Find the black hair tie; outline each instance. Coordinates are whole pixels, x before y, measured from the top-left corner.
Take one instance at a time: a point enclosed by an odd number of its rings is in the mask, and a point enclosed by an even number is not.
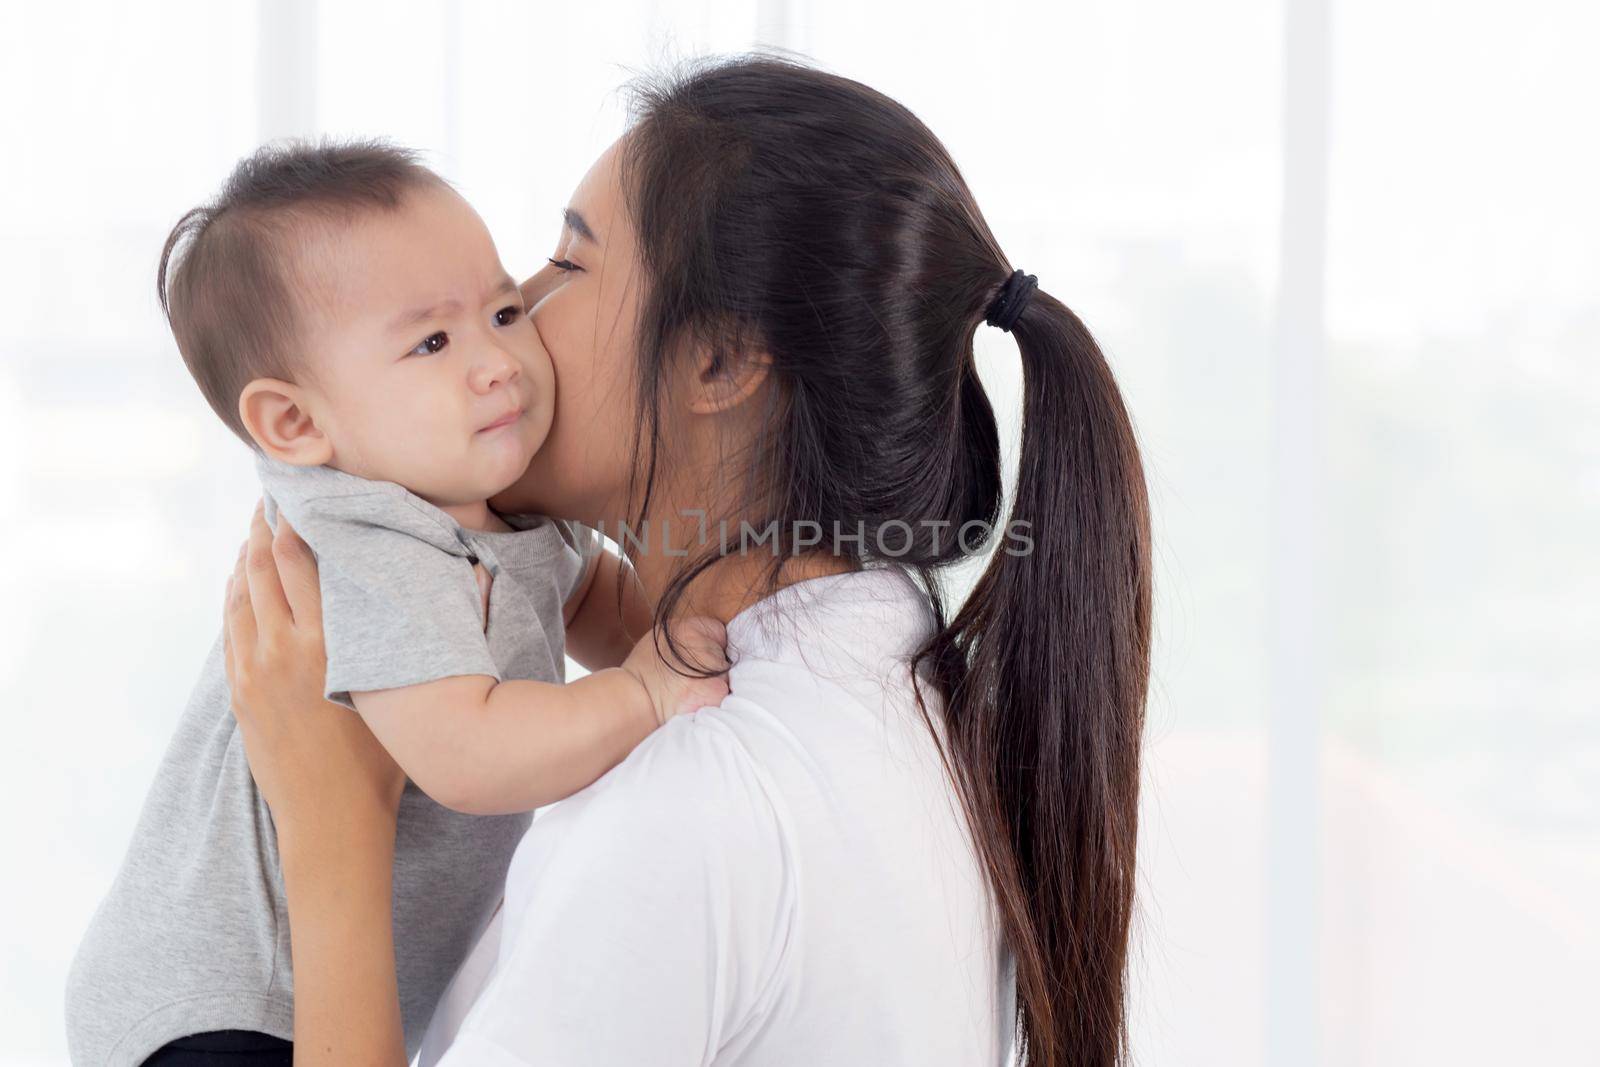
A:
[[[1019,319],[1037,285],[1037,277],[1019,269],[1012,274],[1003,285],[986,314],[986,323],[1009,333]]]

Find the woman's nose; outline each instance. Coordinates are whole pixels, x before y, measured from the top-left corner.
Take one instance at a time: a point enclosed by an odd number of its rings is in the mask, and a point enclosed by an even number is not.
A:
[[[554,291],[560,280],[553,272],[547,276],[544,271],[527,279],[520,288],[521,293],[530,318],[547,295]]]

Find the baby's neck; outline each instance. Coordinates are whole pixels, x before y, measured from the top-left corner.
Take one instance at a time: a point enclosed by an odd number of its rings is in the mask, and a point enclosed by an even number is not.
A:
[[[452,505],[440,505],[440,509],[454,518],[466,529],[483,531],[504,532],[513,529],[489,508],[487,501],[478,501],[471,503]]]

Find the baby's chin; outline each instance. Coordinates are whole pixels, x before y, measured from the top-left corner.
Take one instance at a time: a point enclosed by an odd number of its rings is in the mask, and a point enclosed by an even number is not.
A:
[[[521,480],[537,452],[537,444],[525,433],[515,441],[498,442],[479,450],[463,464],[471,468],[470,481],[478,500],[489,500],[493,505],[493,498],[501,494]]]
[[[547,438],[551,420],[535,406],[525,414],[514,439],[501,442],[484,442],[497,456],[492,490],[484,496],[496,510],[505,510],[496,505],[494,498],[514,486],[522,479]]]
[[[447,476],[430,479],[426,491],[420,493],[416,487],[406,486],[413,492],[437,506],[443,507],[488,504],[491,509],[503,513],[515,512],[519,509],[499,507],[495,502],[505,490],[516,484],[521,477],[526,465],[514,468],[497,465],[490,468],[479,462],[469,473],[454,469]]]
[[[529,512],[537,509],[530,506],[527,477],[528,467],[522,472],[488,496],[486,500],[491,509],[501,514],[516,514]]]
[[[438,442],[431,448],[418,441],[410,442],[404,456],[395,456],[396,448],[389,451],[391,462],[380,469],[351,471],[367,477],[394,482],[439,507],[490,501],[490,506],[503,511],[492,499],[520,482],[543,440],[547,426],[531,425],[527,416],[521,425],[499,429],[466,441]]]

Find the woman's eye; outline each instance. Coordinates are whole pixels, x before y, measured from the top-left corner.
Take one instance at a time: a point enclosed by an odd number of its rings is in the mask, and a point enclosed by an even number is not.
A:
[[[448,343],[448,335],[441,331],[430,335],[412,349],[408,354],[434,354],[445,348]]]
[[[580,271],[584,269],[569,260],[551,258],[547,257],[550,263],[563,272]]]
[[[510,326],[523,315],[523,309],[519,306],[511,305],[495,311],[494,320],[496,326]]]

